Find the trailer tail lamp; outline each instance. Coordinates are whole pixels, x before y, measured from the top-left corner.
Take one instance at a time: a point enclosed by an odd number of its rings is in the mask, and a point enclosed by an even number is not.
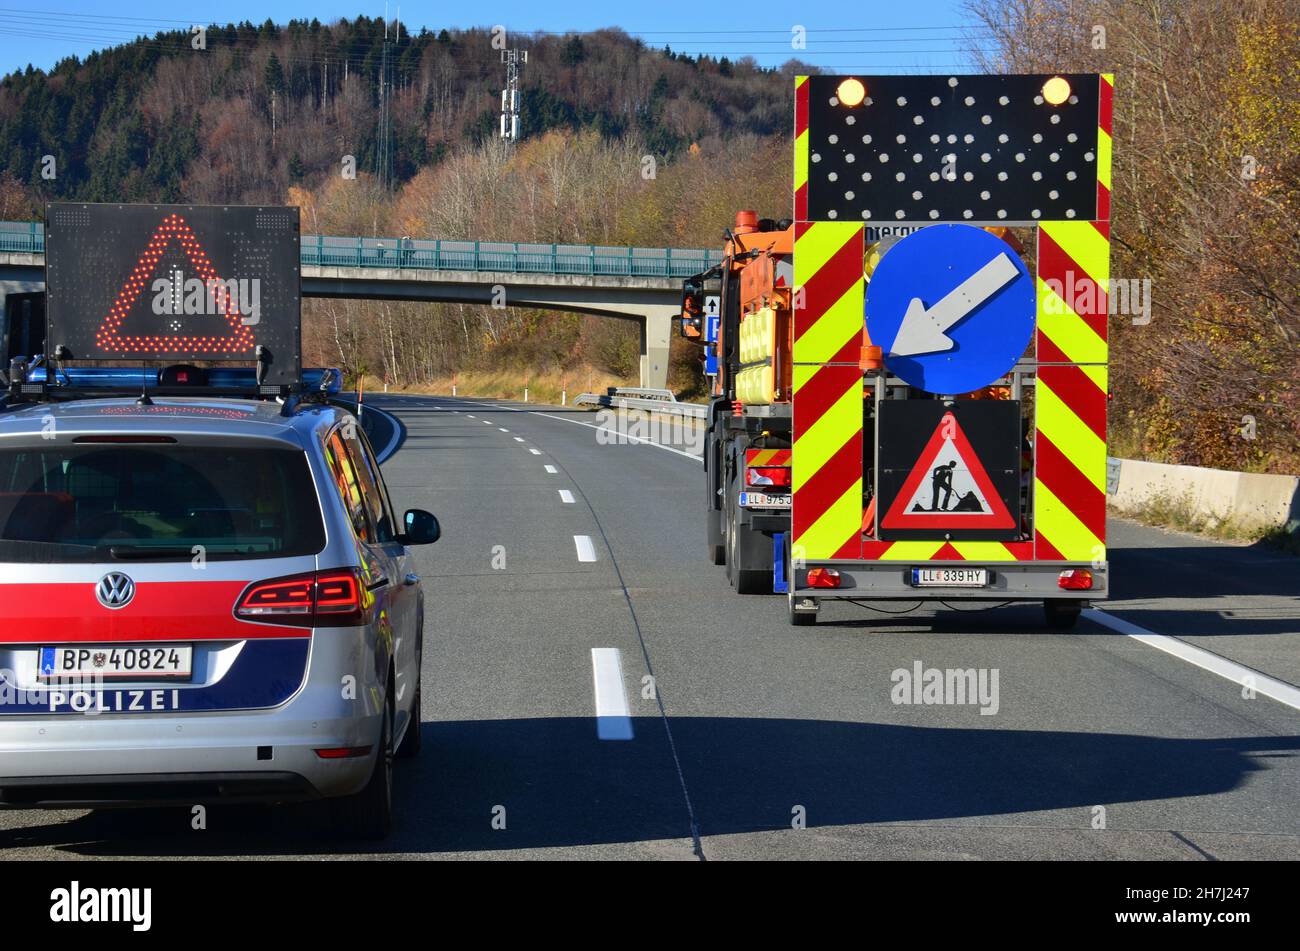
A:
[[[837,569],[820,567],[809,570],[806,580],[807,587],[824,588],[839,588],[841,583],[841,576]]]
[[[788,488],[792,485],[792,467],[780,466],[758,466],[746,468],[746,480],[748,485]]]
[[[1061,572],[1058,577],[1058,588],[1066,590],[1088,590],[1092,588],[1093,584],[1092,572],[1087,569],[1069,569]]]

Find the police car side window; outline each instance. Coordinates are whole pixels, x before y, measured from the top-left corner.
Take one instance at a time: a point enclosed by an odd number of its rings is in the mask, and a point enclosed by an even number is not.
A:
[[[371,524],[375,529],[375,541],[382,544],[393,541],[394,537],[393,520],[372,459],[358,436],[354,434],[344,439],[359,481],[364,501]]]
[[[336,490],[349,516],[353,531],[357,539],[366,542],[373,542],[375,537],[369,518],[362,488],[356,469],[339,430],[335,430],[327,437],[324,448],[327,461]]]

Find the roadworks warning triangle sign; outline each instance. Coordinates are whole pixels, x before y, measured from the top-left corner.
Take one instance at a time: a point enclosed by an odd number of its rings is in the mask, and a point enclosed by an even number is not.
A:
[[[251,330],[242,322],[242,315],[224,288],[226,282],[220,278],[195,234],[180,215],[172,214],[163,220],[140,255],[96,333],[96,343],[102,350],[146,356],[181,352],[197,357],[226,355],[252,351],[255,341]],[[156,314],[147,319],[148,331],[129,332],[125,326],[142,296],[154,297],[149,283],[168,249],[178,252],[210,296],[218,319],[211,321],[213,332],[198,334],[187,331],[182,320],[175,316],[165,319]]]
[[[1002,500],[952,411],[945,413],[909,475],[881,521],[881,528],[894,530],[917,529],[1007,529],[1015,527],[1015,520]]]

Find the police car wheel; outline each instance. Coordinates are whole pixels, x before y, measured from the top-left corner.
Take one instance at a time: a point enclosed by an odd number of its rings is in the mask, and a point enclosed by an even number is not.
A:
[[[378,753],[375,758],[374,769],[367,784],[359,793],[329,801],[334,826],[342,837],[374,841],[385,839],[391,830],[392,818],[392,712],[391,701],[385,704]]]

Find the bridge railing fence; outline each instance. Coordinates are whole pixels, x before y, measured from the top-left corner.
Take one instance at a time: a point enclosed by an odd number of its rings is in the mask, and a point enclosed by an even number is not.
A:
[[[540,273],[605,276],[686,277],[699,272],[720,261],[718,253],[698,249],[648,248],[608,246],[380,237],[376,238],[304,235],[301,242],[301,263],[306,266]],[[42,222],[0,222],[0,252],[42,254],[45,249]]]

